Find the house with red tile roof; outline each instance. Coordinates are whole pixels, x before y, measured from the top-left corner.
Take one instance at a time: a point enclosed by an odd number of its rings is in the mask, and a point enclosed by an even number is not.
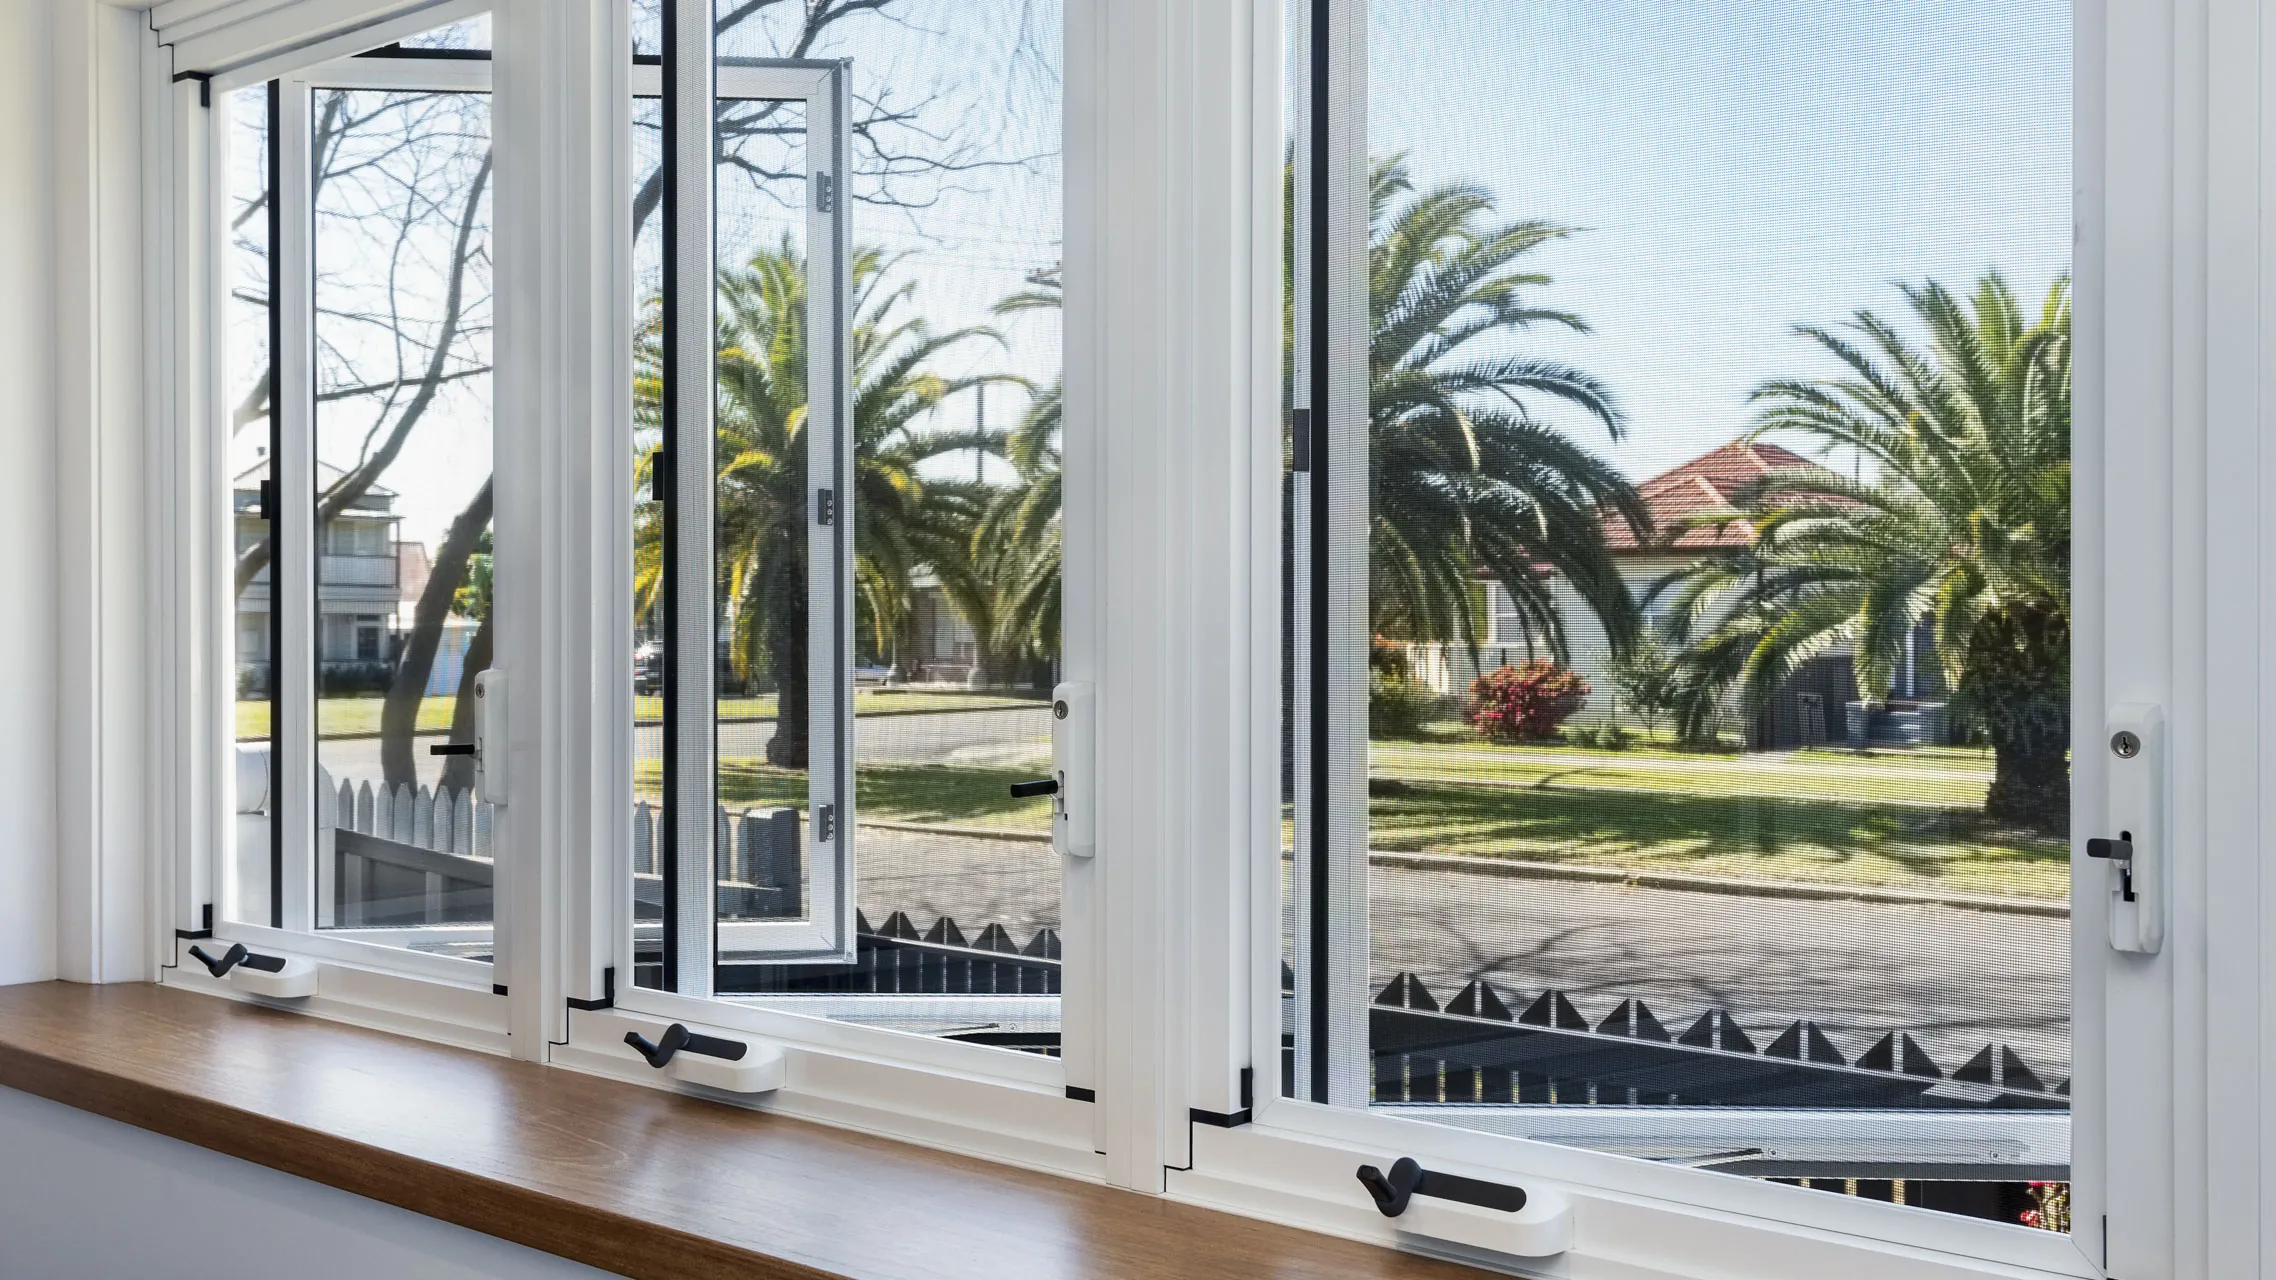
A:
[[[1747,489],[1771,474],[1797,471],[1827,473],[1820,463],[1773,443],[1738,439],[1638,484],[1651,526],[1642,531],[1617,518],[1606,529],[1606,541],[1649,627],[1662,626],[1672,599],[1645,600],[1653,585],[1716,551],[1747,546],[1754,534],[1740,507]],[[1843,739],[1845,705],[1857,696],[1846,651],[1820,655],[1794,674],[1769,708],[1756,717],[1743,716],[1733,701],[1725,731],[1755,747],[1788,747]],[[1501,584],[1488,582],[1489,636],[1475,663],[1465,646],[1409,646],[1418,677],[1444,695],[1460,696],[1481,671],[1548,654],[1540,636],[1531,635]],[[1589,681],[1592,692],[1573,724],[1600,722],[1614,712],[1616,687],[1609,673],[1610,649],[1602,623],[1567,581],[1552,578],[1552,594],[1563,620],[1572,668]],[[1924,648],[1895,693],[1904,697],[1935,696],[1941,681]],[[1621,721],[1633,729],[1638,723],[1625,715]]]

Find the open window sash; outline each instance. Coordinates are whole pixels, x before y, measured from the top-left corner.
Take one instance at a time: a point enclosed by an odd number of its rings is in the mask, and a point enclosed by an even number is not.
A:
[[[841,178],[848,149],[847,75],[842,63],[798,60],[715,60],[708,5],[679,0],[668,7],[663,67],[635,67],[634,92],[665,99],[665,333],[664,446],[668,468],[665,818],[662,898],[665,989],[703,998],[714,993],[719,964],[850,961],[853,951],[852,600],[851,428],[846,389],[849,377],[847,218]],[[790,908],[758,913],[721,911],[733,850],[749,843],[749,815],[729,816],[720,796],[720,647],[736,631],[731,602],[721,601],[716,498],[726,451],[719,443],[718,279],[748,248],[720,239],[719,190],[729,158],[721,154],[718,121],[730,104],[778,103],[802,167],[804,290],[807,400],[803,426],[808,758],[805,812],[789,816],[800,877]],[[685,102],[713,103],[709,111],[680,110]]]

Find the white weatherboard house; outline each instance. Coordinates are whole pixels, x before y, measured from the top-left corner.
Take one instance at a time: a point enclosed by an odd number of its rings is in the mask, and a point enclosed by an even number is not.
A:
[[[1639,602],[1647,627],[1660,627],[1673,603],[1673,590],[1648,600],[1653,585],[1716,551],[1745,545],[1753,533],[1737,504],[1747,486],[1781,471],[1824,471],[1820,464],[1773,443],[1733,441],[1641,483],[1637,488],[1652,524],[1642,537],[1622,519],[1608,525],[1605,537],[1630,594]],[[1726,731],[1742,736],[1750,748],[1781,748],[1844,740],[1846,705],[1858,696],[1844,649],[1812,659],[1790,678],[1770,707],[1752,718],[1740,712],[1735,695],[1727,703]],[[1462,698],[1480,672],[1550,655],[1542,636],[1530,635],[1502,584],[1489,581],[1486,588],[1490,621],[1488,641],[1474,654],[1463,644],[1408,646],[1418,680],[1445,697]],[[1571,723],[1596,723],[1613,714],[1617,691],[1609,669],[1611,653],[1602,622],[1569,582],[1552,572],[1552,593],[1565,627],[1571,667],[1589,682],[1592,692]],[[1917,634],[1912,658],[1890,695],[1898,700],[1941,696],[1941,677],[1924,634]],[[1720,514],[1731,518],[1721,523],[1697,523]]]

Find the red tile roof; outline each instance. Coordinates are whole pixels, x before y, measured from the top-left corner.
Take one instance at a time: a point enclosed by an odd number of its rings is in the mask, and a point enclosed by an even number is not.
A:
[[[1607,546],[1615,553],[1664,550],[1709,550],[1747,545],[1752,529],[1740,516],[1733,499],[1748,485],[1771,473],[1796,470],[1825,473],[1826,469],[1793,451],[1768,443],[1738,441],[1725,445],[1640,484],[1637,488],[1653,522],[1649,543],[1641,542],[1626,520],[1613,520],[1606,529]],[[1728,513],[1734,518],[1728,523],[1684,527],[1689,520],[1716,513]]]

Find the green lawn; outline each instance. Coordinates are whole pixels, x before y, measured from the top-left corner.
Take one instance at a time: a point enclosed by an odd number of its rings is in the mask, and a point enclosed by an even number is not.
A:
[[[2068,848],[2061,840],[1989,827],[1978,814],[1993,771],[1989,752],[1967,749],[1855,752],[1837,749],[1699,756],[1645,747],[1615,752],[1558,746],[1502,746],[1468,741],[1375,742],[1371,751],[1371,846],[1386,849],[1737,877],[1816,881],[1998,896],[2059,899],[2068,893]]]
[[[1964,750],[1856,753],[1834,750],[1700,756],[1649,750],[1606,752],[1560,747],[1506,747],[1468,742],[1375,742],[1370,844],[1376,849],[1774,880],[1795,880],[2055,900],[2067,893],[2068,855],[2064,842],[1989,827],[1976,815],[1992,770],[1987,753]],[[1011,800],[1007,784],[1032,775],[1033,768],[880,763],[863,765],[857,779],[858,804],[865,819],[1043,831],[1049,823],[1047,802]],[[803,804],[806,778],[748,758],[723,761],[722,799],[731,804]],[[653,765],[641,784],[655,786]]]
[[[1009,784],[1039,776],[1036,768],[885,762],[860,764],[856,774],[856,802],[861,820],[901,822],[1049,832],[1052,805],[1047,798],[1015,799],[1008,794]],[[752,758],[727,758],[720,765],[720,799],[730,806],[806,805],[807,774],[780,769]],[[640,764],[635,786],[651,795],[659,791],[660,763],[646,760]]]
[[[983,693],[928,693],[863,689],[855,691],[855,715],[886,715],[998,707],[1036,706],[1038,700]],[[319,737],[370,736],[379,732],[383,698],[376,695],[318,700]],[[266,738],[270,725],[270,704],[266,701],[239,700],[236,704],[236,733],[239,740]],[[723,700],[718,709],[722,720],[769,719],[777,713],[773,694],[759,697]],[[420,732],[443,732],[450,726],[455,701],[448,697],[423,698],[417,723]],[[641,723],[653,723],[661,717],[661,698],[651,696],[635,697],[635,716]]]

